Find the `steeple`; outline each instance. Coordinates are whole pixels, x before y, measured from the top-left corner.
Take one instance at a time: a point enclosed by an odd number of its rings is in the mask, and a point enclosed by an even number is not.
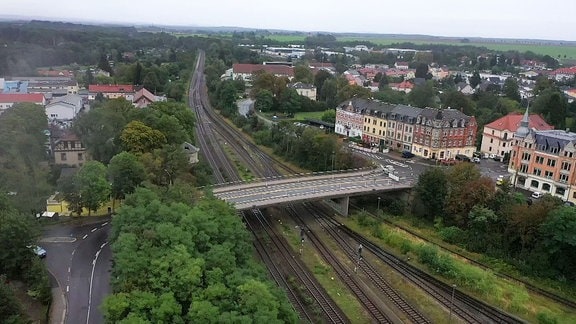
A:
[[[525,138],[528,134],[530,132],[529,125],[529,103],[528,105],[525,112],[523,117],[520,123],[520,125],[515,134],[515,137],[520,138]]]

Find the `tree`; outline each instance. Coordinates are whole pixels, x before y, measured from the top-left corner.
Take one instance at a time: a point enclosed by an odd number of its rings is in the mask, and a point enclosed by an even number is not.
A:
[[[309,84],[312,84],[314,81],[314,77],[311,70],[306,66],[304,65],[298,65],[294,67],[294,81],[297,82],[301,82]]]
[[[448,179],[442,168],[429,168],[420,175],[415,188],[418,200],[424,207],[424,216],[432,221],[436,217],[441,216],[443,212],[446,199],[448,192]]]
[[[0,318],[3,318],[3,323],[12,324],[24,324],[28,322],[23,315],[22,309],[11,288],[6,283],[6,279],[4,276],[0,276]]]
[[[467,96],[460,92],[456,90],[450,90],[442,94],[441,99],[443,107],[456,109],[461,111],[467,115],[475,115],[475,103]]]
[[[505,82],[503,88],[504,95],[508,98],[515,101],[520,102],[521,98],[517,81],[514,78],[510,77],[505,80]]]
[[[142,80],[143,69],[141,64],[139,63],[141,62],[137,62],[134,69],[133,84],[136,85],[140,85],[143,83]]]
[[[140,153],[149,152],[156,148],[159,148],[167,142],[165,135],[161,132],[146,125],[138,121],[132,121],[126,125],[120,136],[123,146],[128,152]]]
[[[108,167],[108,177],[111,182],[111,190],[112,196],[116,199],[122,199],[127,195],[133,193],[137,186],[141,184],[146,178],[144,167],[135,155],[127,152],[121,152],[110,160]]]
[[[435,107],[436,94],[431,81],[427,81],[424,85],[415,86],[414,88],[408,95],[408,99],[411,104],[417,107],[425,108],[426,107]]]
[[[327,71],[325,70],[319,70],[314,77],[314,85],[316,88],[318,92],[318,100],[325,101],[326,101],[326,96],[322,91],[325,81],[334,77]]]
[[[346,100],[348,100],[354,97],[359,98],[370,98],[371,96],[371,91],[367,88],[356,85],[351,85],[347,84],[338,91],[338,102],[342,102]]]
[[[553,125],[557,129],[564,129],[565,127],[567,111],[567,100],[561,92],[555,89],[548,89],[541,92],[532,105],[534,111],[543,115],[549,123]]]
[[[149,71],[143,79],[142,81],[142,85],[147,89],[155,93],[159,90],[160,86],[160,82],[157,75],[154,71]]]
[[[336,119],[336,111],[333,109],[329,110],[326,110],[323,114],[321,118],[322,121],[330,123],[335,123]]]
[[[470,77],[469,82],[470,86],[474,89],[481,83],[481,79],[480,75],[478,71],[474,71],[473,75]]]
[[[297,93],[295,89],[286,89],[282,94],[280,101],[280,105],[279,109],[283,112],[288,116],[293,116],[297,112],[298,112],[300,108],[301,96]]]
[[[429,73],[429,69],[428,64],[424,63],[419,63],[416,68],[415,75],[416,78],[422,78],[428,80],[432,79],[432,75]]]
[[[35,256],[29,247],[35,244],[35,239],[40,233],[37,223],[33,220],[32,215],[27,216],[19,214],[15,211],[0,211],[0,246],[3,246],[0,250],[0,274],[4,274],[10,279],[23,279],[23,275],[29,267],[31,267],[32,260]]]
[[[97,161],[89,161],[83,165],[74,177],[78,185],[81,205],[87,208],[90,216],[91,211],[96,211],[103,203],[109,199],[110,191],[110,185],[107,179],[106,168],[103,164]]]
[[[576,209],[572,207],[560,207],[551,211],[549,216],[539,228],[540,233],[543,235],[543,243],[550,257],[551,262],[556,269],[570,280],[576,280],[576,255],[575,251],[576,245]]]
[[[273,98],[273,94],[268,90],[264,89],[260,91],[259,91],[255,99],[254,108],[258,111],[264,112],[268,112],[272,111],[274,107],[273,106],[274,103]]]

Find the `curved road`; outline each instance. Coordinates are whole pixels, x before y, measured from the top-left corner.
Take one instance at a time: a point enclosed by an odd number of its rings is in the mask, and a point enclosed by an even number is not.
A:
[[[112,255],[108,244],[109,218],[100,218],[94,219],[83,219],[84,224],[62,224],[51,226],[44,231],[40,244],[47,250],[46,263],[49,270],[57,281],[66,298],[65,323],[75,324],[82,323],[105,323],[99,308],[101,303],[106,295],[110,294],[110,275]]]

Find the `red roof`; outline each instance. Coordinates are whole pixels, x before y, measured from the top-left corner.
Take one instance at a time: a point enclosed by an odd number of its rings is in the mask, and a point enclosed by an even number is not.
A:
[[[98,93],[130,93],[134,92],[134,86],[132,85],[91,85],[93,84],[89,85],[89,92]]]
[[[519,126],[523,116],[523,114],[519,113],[509,113],[509,114],[494,121],[484,126],[492,129],[502,131],[507,130],[515,133]],[[554,127],[546,123],[544,119],[540,115],[534,114],[529,115],[529,128],[539,130],[550,130],[554,129]]]
[[[284,75],[292,77],[294,73],[293,67],[288,66],[284,65],[270,65],[248,64],[242,64],[236,63],[238,64],[233,64],[233,73],[253,73],[257,71],[263,70],[266,72],[277,75]]]
[[[43,94],[35,93],[28,94],[12,93],[0,93],[0,102],[5,103],[24,103],[24,102],[44,104],[45,102],[45,98]]]

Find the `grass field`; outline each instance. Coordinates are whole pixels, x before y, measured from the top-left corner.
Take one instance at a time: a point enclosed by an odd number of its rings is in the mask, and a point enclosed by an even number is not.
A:
[[[398,38],[380,38],[376,37],[372,38],[365,38],[359,37],[348,36],[344,37],[337,37],[337,41],[368,41],[380,45],[387,45],[408,42],[419,45],[430,44],[438,44],[458,46],[471,45],[469,46],[485,47],[492,50],[503,51],[515,50],[522,52],[531,51],[537,54],[544,55],[549,55],[554,58],[567,59],[576,59],[576,46],[560,46],[548,45],[526,44],[500,43],[462,43],[456,40],[452,41],[448,40],[440,40],[436,41]],[[306,35],[278,35],[267,36],[271,39],[283,42],[304,42]]]

